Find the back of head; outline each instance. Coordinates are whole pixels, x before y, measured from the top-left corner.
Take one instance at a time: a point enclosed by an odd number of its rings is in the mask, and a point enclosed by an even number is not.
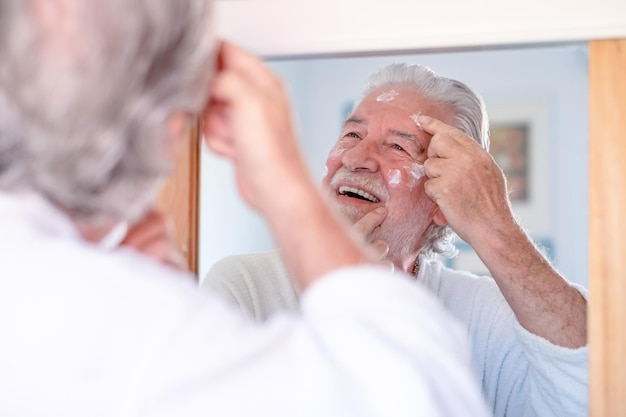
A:
[[[484,102],[478,93],[462,82],[452,79],[440,76],[427,67],[414,64],[394,63],[383,68],[372,74],[368,79],[363,92],[363,98],[371,92],[383,86],[391,84],[399,84],[409,86],[426,99],[438,103],[454,112],[455,120],[455,127],[465,133],[487,150],[489,146],[489,123]],[[425,242],[420,252],[428,257],[436,253],[452,256],[456,253],[452,231],[448,226],[439,226],[433,223],[426,231],[424,237]]]
[[[171,170],[172,158],[167,153],[167,120],[175,112],[199,113],[205,101],[212,72],[215,43],[211,30],[211,2],[206,0],[4,0],[0,4],[0,190],[11,191],[27,190],[36,192],[71,212],[83,221],[93,222],[108,218],[132,220],[138,218],[153,202],[159,181]]]

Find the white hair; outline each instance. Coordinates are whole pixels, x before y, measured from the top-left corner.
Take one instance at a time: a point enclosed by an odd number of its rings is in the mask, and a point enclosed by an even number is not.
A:
[[[409,86],[426,99],[440,104],[455,113],[455,127],[470,136],[487,151],[489,147],[489,123],[484,102],[478,93],[465,84],[456,80],[440,76],[429,68],[421,65],[402,63],[394,63],[383,68],[372,74],[368,79],[362,95],[363,98],[375,90],[386,85],[395,84]],[[431,256],[437,253],[447,256],[454,256],[457,252],[454,246],[454,240],[452,230],[447,226],[439,226],[433,223],[424,234],[424,245],[419,252],[426,256]]]
[[[107,218],[132,220],[141,216],[153,203],[158,185],[171,169],[171,156],[167,155],[167,119],[177,111],[199,114],[204,104],[213,70],[215,40],[211,30],[211,1],[204,0],[3,0],[0,4],[0,190],[32,190],[67,209],[83,220],[95,222]]]

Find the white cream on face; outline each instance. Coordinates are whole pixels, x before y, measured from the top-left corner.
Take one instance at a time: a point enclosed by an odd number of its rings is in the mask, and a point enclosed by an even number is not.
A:
[[[387,171],[387,181],[390,187],[396,187],[405,181],[410,190],[416,187],[420,179],[424,177],[425,173],[423,165],[418,163],[414,163],[410,166],[403,166],[402,170],[396,169],[391,169]],[[408,181],[404,179],[408,177]]]
[[[422,113],[420,112],[418,112],[410,116],[410,117],[414,122],[419,129],[422,130],[424,130],[423,129],[419,122],[419,117],[420,117]]]
[[[393,101],[395,97],[399,95],[399,93],[395,90],[390,90],[379,95],[376,99],[377,102],[388,102]]]
[[[392,187],[399,185],[401,182],[401,171],[397,169],[390,169],[388,172],[388,184]]]
[[[411,189],[415,187],[421,178],[425,176],[425,170],[423,165],[418,163],[413,163],[411,167],[405,167],[411,177],[411,182],[410,180],[409,186]]]
[[[335,146],[331,151],[329,154],[329,159],[337,159],[341,157],[346,151],[347,150],[345,147],[341,146]]]
[[[324,169],[322,176],[322,179],[324,179],[328,176],[329,172],[329,169],[327,164],[325,164]]]

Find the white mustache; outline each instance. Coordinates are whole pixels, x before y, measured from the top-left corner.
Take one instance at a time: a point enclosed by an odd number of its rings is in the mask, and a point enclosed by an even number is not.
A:
[[[342,167],[336,171],[331,179],[330,184],[331,188],[335,190],[338,188],[340,183],[346,183],[364,190],[378,197],[382,201],[389,201],[389,193],[384,183],[379,175],[353,172],[344,167]]]

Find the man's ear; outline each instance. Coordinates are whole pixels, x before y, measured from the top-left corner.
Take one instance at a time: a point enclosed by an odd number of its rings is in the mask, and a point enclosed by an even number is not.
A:
[[[433,222],[439,226],[443,226],[447,225],[448,222],[443,214],[440,209],[437,209],[437,210],[433,217]]]
[[[181,148],[182,144],[189,134],[193,119],[192,115],[183,111],[176,111],[170,115],[167,121],[167,138],[166,149],[167,157],[176,162],[176,160]]]

